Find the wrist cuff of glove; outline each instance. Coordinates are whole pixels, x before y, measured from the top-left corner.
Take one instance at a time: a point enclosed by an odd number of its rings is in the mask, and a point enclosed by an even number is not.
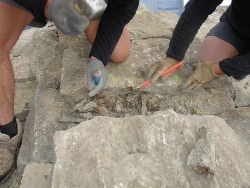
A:
[[[216,75],[214,71],[214,64],[218,62],[213,62],[212,64],[211,71],[212,69],[212,73],[214,77],[218,77],[220,75]]]

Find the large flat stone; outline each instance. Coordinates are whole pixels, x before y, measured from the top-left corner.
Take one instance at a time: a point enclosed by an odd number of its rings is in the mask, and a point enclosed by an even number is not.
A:
[[[225,76],[215,79],[198,90],[191,93],[179,93],[177,88],[192,72],[189,62],[195,57],[200,42],[209,26],[207,24],[214,24],[215,22],[205,24],[205,29],[201,29],[185,56],[185,65],[179,68],[173,76],[167,80],[160,79],[154,84],[150,84],[138,90],[132,89],[145,80],[145,67],[165,57],[165,52],[167,48],[173,27],[178,19],[171,14],[156,14],[151,12],[141,5],[135,17],[128,26],[131,35],[132,49],[130,57],[124,62],[118,65],[110,63],[105,67],[109,78],[104,92],[93,98],[88,97],[85,74],[89,51],[91,47],[84,34],[72,37],[64,35],[51,26],[35,30],[28,30],[14,49],[11,55],[15,72],[16,84],[17,88],[15,106],[17,116],[24,121],[29,113],[26,123],[22,146],[18,158],[18,168],[21,173],[27,164],[34,163],[56,163],[54,148],[53,137],[56,131],[67,129],[96,116],[126,117],[125,119],[107,118],[101,118],[88,122],[81,139],[77,133],[82,131],[77,129],[74,135],[75,141],[62,134],[61,147],[67,139],[75,145],[81,145],[79,152],[83,155],[84,161],[70,164],[77,173],[82,172],[88,178],[83,180],[88,188],[90,184],[103,186],[104,184],[121,186],[126,184],[139,188],[143,183],[153,187],[164,185],[169,181],[169,185],[191,187],[201,180],[201,185],[215,187],[225,182],[226,176],[232,176],[228,166],[232,165],[232,173],[239,174],[225,183],[225,186],[239,182],[248,186],[249,184],[245,177],[249,174],[245,167],[245,155],[242,148],[247,149],[245,138],[250,135],[246,131],[243,136],[242,127],[235,129],[240,138],[233,139],[236,143],[229,142],[226,132],[234,138],[236,133],[228,133],[224,122],[220,130],[211,129],[219,139],[221,151],[218,151],[217,141],[215,147],[220,159],[220,168],[215,168],[215,176],[197,176],[193,170],[188,171],[187,158],[194,148],[200,126],[221,125],[221,120],[215,117],[180,116],[169,112],[172,116],[163,115],[159,117],[160,121],[152,116],[151,124],[147,122],[148,116],[142,116],[144,120],[138,117],[128,118],[134,115],[151,115],[156,111],[172,109],[181,114],[220,114],[229,111],[235,111],[235,106],[243,106],[247,100],[247,93],[243,93],[243,100],[239,101],[240,95],[236,88]],[[79,154],[68,146],[70,150],[63,155],[69,155],[69,160],[75,154],[77,160],[81,160]],[[59,186],[57,177],[63,177],[64,173],[55,175],[55,186]],[[71,186],[77,186],[79,182],[75,181],[74,173],[71,180]],[[227,123],[232,127],[239,122],[228,119]],[[184,117],[193,117],[189,120],[178,121]],[[247,110],[242,110],[238,113],[247,115]],[[174,175],[177,177],[176,182],[170,180]],[[105,140],[100,143],[94,139],[98,138]],[[207,168],[214,172],[213,164]],[[164,139],[169,142],[169,146],[164,143]],[[100,167],[96,165],[100,159]],[[90,164],[85,171],[84,166]],[[231,164],[235,159],[236,165]],[[244,157],[238,159],[236,155]],[[228,113],[225,119],[232,114]],[[207,165],[201,161],[199,164]],[[224,151],[223,147],[230,150]],[[112,173],[108,177],[108,171]],[[227,172],[223,177],[223,171]],[[118,185],[117,181],[123,183]],[[227,140],[230,146],[226,145]],[[62,159],[63,154],[59,154]],[[166,158],[171,160],[166,162]],[[58,165],[62,161],[57,161]],[[128,120],[128,124],[124,123]]]
[[[24,172],[20,188],[48,188],[52,187],[50,186],[52,174],[52,169],[53,165],[48,163],[47,164],[43,163],[41,164],[37,164],[33,163],[35,164],[28,164],[25,169]]]
[[[246,78],[240,81],[238,81],[232,78],[229,78],[229,80],[233,87],[235,92],[234,101],[236,107],[239,107],[250,106],[250,99],[249,95],[250,91],[250,76],[247,76]]]
[[[66,131],[57,131],[54,138],[55,144],[55,149],[57,160],[54,168],[52,184],[53,188],[59,188],[75,186],[76,187],[170,187],[246,187],[250,186],[250,154],[247,150],[242,140],[223,119],[213,116],[202,116],[180,115],[171,110],[170,111],[158,112],[150,116],[136,116],[124,118],[98,117],[92,120],[84,122],[77,126]],[[195,146],[196,141],[199,139],[198,132],[201,127],[209,129],[214,136],[216,164],[214,175],[210,175],[198,174],[192,169],[187,166],[187,157]]]

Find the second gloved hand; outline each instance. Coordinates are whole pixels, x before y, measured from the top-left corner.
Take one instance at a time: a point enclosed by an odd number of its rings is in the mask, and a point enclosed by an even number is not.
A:
[[[176,60],[172,58],[167,57],[157,62],[152,64],[151,66],[150,64],[149,71],[148,69],[146,78],[147,79],[151,78],[152,79],[151,82],[154,83],[160,76],[165,70],[177,63],[177,61]],[[173,74],[175,70],[174,70],[169,73],[165,75],[165,77],[169,77]]]
[[[104,88],[107,81],[107,76],[104,65],[103,64],[100,60],[94,58],[90,58],[88,62],[87,63],[87,69],[86,73],[88,90],[89,90],[89,97],[92,97],[101,92]],[[97,73],[99,75],[94,75]]]
[[[49,20],[53,22],[58,29],[63,33],[67,35],[77,35],[81,33],[88,27],[89,21],[87,17],[83,14],[81,9],[78,4],[77,1],[73,0],[51,0],[51,2],[48,8],[48,16]]]
[[[199,62],[193,65],[195,68],[195,70],[184,84],[181,85],[179,89],[180,89],[181,92],[193,91],[199,88],[205,83],[212,81],[218,75],[215,75],[213,68],[213,66],[215,62],[211,62],[208,61],[204,62]]]

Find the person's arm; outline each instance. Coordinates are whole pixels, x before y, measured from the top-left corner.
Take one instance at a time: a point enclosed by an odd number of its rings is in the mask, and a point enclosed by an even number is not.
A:
[[[178,61],[184,60],[183,59],[188,48],[198,31],[201,26],[205,21],[210,14],[213,13],[216,8],[223,0],[191,0],[186,4],[185,9],[180,18],[175,28],[170,42],[169,47],[166,53],[167,57],[170,57]]]
[[[112,53],[121,35],[125,25],[129,23],[129,21],[133,18],[135,14],[139,4],[139,0],[109,0],[108,3],[107,7],[103,14],[101,19],[100,22],[95,40],[92,47],[89,57],[93,56],[103,62],[104,66],[105,65],[107,64]]]
[[[228,58],[223,60],[219,62],[212,62],[208,61],[200,62],[194,64],[195,68],[195,70],[193,74],[188,78],[186,82],[179,87],[180,91],[182,92],[193,91],[199,88],[205,83],[209,82],[216,77],[221,75],[225,73],[228,76],[232,76],[237,79],[237,77],[240,78],[246,76],[250,74],[250,53],[246,53],[248,54],[241,55],[233,58]]]
[[[36,18],[40,20],[46,20],[47,18],[45,16],[44,12],[45,6],[47,2],[47,0],[18,0],[18,4],[19,4],[25,8],[26,10],[30,11],[32,15]]]
[[[245,76],[250,74],[250,53],[246,53],[248,54],[241,55],[233,58],[228,58],[223,60],[219,62],[219,66],[222,71],[228,76]]]
[[[129,23],[129,21],[133,18],[135,14],[139,4],[139,0],[109,0],[106,9],[103,14],[100,21],[95,39],[91,50],[89,55],[90,59],[87,64],[86,74],[89,93],[89,96],[92,97],[99,93],[104,89],[107,79],[107,75],[104,66],[107,64],[112,53],[122,34],[125,25]],[[95,72],[98,72],[99,76],[98,77],[98,82],[94,77]]]
[[[63,33],[67,35],[77,35],[81,33],[87,28],[89,21],[86,15],[81,13],[81,8],[76,9],[77,2],[78,1],[72,0],[18,0],[18,3],[22,6],[27,10],[30,11],[35,18],[36,19],[45,23],[46,25],[47,20],[49,20],[53,22],[57,28],[59,30]]]

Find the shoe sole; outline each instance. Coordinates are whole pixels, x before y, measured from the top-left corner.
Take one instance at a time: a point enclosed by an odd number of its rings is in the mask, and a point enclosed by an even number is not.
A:
[[[9,171],[7,175],[2,178],[0,178],[0,185],[6,182],[11,175],[15,170],[16,168],[17,170],[17,160],[19,153],[22,143],[22,137],[21,140],[17,148],[17,152],[15,157],[14,160],[14,164],[10,171]],[[19,120],[17,118],[17,123],[21,124],[20,123]]]

